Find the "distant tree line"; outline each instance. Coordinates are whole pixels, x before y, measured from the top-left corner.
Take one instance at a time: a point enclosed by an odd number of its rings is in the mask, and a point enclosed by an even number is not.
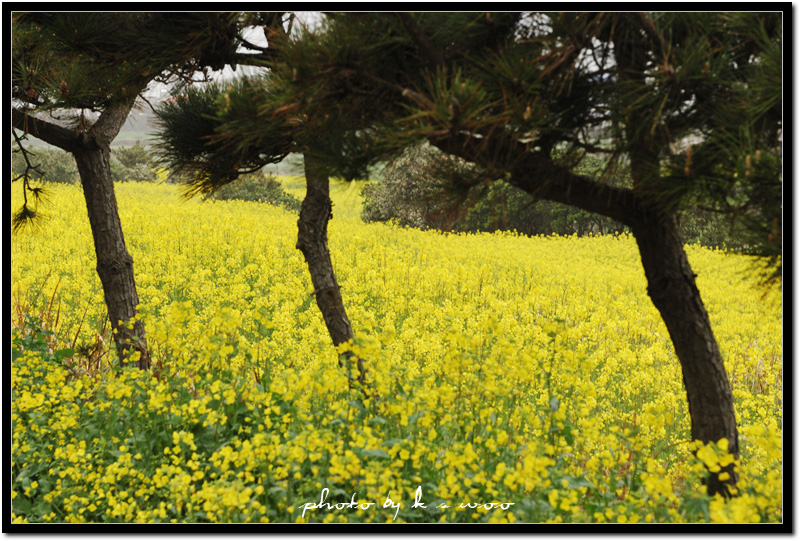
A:
[[[482,183],[476,178],[473,183],[468,177],[481,174],[472,166],[459,158],[447,155],[426,143],[409,149],[384,168],[381,180],[367,184],[361,189],[364,202],[362,217],[365,222],[393,222],[404,227],[454,232],[480,232],[513,231],[526,235],[585,235],[613,234],[628,231],[628,227],[607,217],[555,202],[539,199],[505,182]],[[689,205],[679,216],[679,230],[684,243],[738,249],[746,247],[747,241],[740,229],[723,215]],[[610,168],[608,161],[591,155],[584,155],[575,166],[575,170],[602,183],[621,188],[630,187],[630,170],[622,164]],[[454,184],[478,185],[466,191],[452,189]]]
[[[430,145],[421,145],[408,150],[384,168],[381,180],[367,184],[361,189],[364,200],[362,218],[366,223],[393,221],[401,226],[452,232],[480,232],[513,231],[527,235],[580,235],[612,234],[627,231],[626,226],[602,216],[555,202],[540,200],[505,182],[488,183],[472,189],[466,194],[447,189],[457,175],[479,174],[467,162],[445,154]],[[746,247],[746,242],[739,230],[723,216],[694,206],[680,214],[680,232],[685,242],[736,249]],[[296,213],[300,211],[301,201],[283,190],[281,184],[271,175],[258,171],[241,177],[210,195],[208,199],[266,202]],[[111,175],[114,182],[136,181],[155,182],[160,164],[148,147],[137,141],[133,146],[111,149]],[[34,179],[48,182],[74,184],[80,181],[74,158],[63,150],[41,146],[32,150],[40,169],[31,173]],[[576,167],[581,173],[613,186],[625,187],[629,177],[628,171],[621,167],[611,170],[602,159],[587,154]],[[16,151],[12,156],[12,172],[16,175],[22,174],[26,166],[23,156]],[[187,179],[176,173],[168,173],[167,183],[184,183]]]
[[[206,197],[213,200],[236,200],[265,202],[299,214],[301,201],[285,191],[273,175],[265,175],[261,170],[241,177]],[[155,155],[139,140],[133,146],[112,149],[110,166],[112,181],[117,182],[133,181],[146,182],[155,182],[158,178],[157,170],[161,167]],[[44,182],[68,184],[76,184],[81,181],[74,159],[71,154],[55,147],[39,146],[28,152],[37,168],[28,172],[32,179]],[[27,164],[23,155],[19,152],[12,152],[12,174],[21,175],[25,172]],[[167,183],[178,184],[187,181],[182,175],[170,171],[165,178]]]
[[[112,180],[116,182],[127,181],[155,181],[157,177],[156,172],[157,165],[153,156],[139,140],[132,146],[112,149],[110,163]],[[55,147],[45,146],[37,146],[28,151],[38,168],[29,172],[30,176],[35,180],[59,183],[74,184],[80,181],[78,170],[73,156],[69,153]],[[12,142],[12,174],[21,175],[25,172],[27,164],[22,153],[17,151],[17,145]]]

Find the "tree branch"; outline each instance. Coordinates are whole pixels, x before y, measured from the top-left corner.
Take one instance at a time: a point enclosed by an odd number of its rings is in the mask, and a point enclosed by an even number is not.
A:
[[[133,105],[133,100],[114,101],[105,108],[96,122],[87,130],[78,131],[35,116],[32,111],[28,112],[12,105],[12,126],[43,141],[68,152],[92,149],[110,145],[124,124]]]
[[[614,154],[616,151],[613,149],[599,146],[587,143],[580,141],[577,137],[575,138],[567,140],[574,145],[588,152],[593,153]]]
[[[265,49],[260,53],[255,54],[241,53],[232,53],[227,59],[232,67],[239,65],[245,65],[261,67],[267,67],[269,60],[276,54],[274,49]]]
[[[30,171],[36,172],[40,175],[44,175],[39,165],[33,165],[29,157],[34,155],[27,149],[26,149],[22,141],[25,135],[21,138],[17,135],[16,129],[12,128],[12,133],[19,149],[11,152],[21,152],[26,164],[26,168],[23,174],[12,179],[12,182],[22,179],[27,191],[30,178]],[[27,204],[27,196],[24,192],[25,204]]]
[[[660,52],[665,50],[663,37],[659,31],[656,28],[652,20],[648,14],[640,12],[637,15],[639,21],[644,31],[652,41],[654,45]]]
[[[613,187],[574,173],[553,163],[551,157],[542,151],[530,152],[526,144],[510,140],[497,133],[479,138],[466,133],[444,135],[433,135],[428,138],[430,143],[443,151],[479,165],[487,169],[493,178],[501,178],[507,175],[509,183],[538,198],[565,204],[608,217],[631,227],[647,219],[647,204],[631,189]]]
[[[111,143],[118,134],[125,122],[133,106],[134,100],[127,100],[123,102],[115,101],[104,109],[98,120],[93,125],[90,130],[102,145],[107,146]]]
[[[261,52],[265,52],[269,50],[268,47],[263,47],[256,45],[245,39],[240,37],[239,39],[242,45],[247,48],[253,50],[255,50]]]
[[[430,41],[416,22],[411,14],[406,12],[399,12],[394,15],[399,19],[414,41],[428,59],[430,63],[437,66],[443,64],[444,60],[442,55],[439,50],[434,49]]]
[[[548,156],[531,153],[511,173],[510,183],[539,198],[562,203],[611,218],[631,228],[647,219],[647,207],[638,195],[630,189],[613,187],[593,180],[588,177],[576,174],[565,168],[555,165]]]
[[[81,138],[73,130],[42,119],[31,114],[16,107],[12,106],[12,127],[18,129],[26,134],[30,134],[45,142],[64,150],[70,152],[77,150],[82,146]]]
[[[289,18],[288,23],[288,27],[285,34],[287,35],[291,35],[293,25],[296,19],[296,16],[294,12],[291,12]]]

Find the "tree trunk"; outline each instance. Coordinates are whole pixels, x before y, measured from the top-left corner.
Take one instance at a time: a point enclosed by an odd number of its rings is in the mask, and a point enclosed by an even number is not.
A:
[[[663,193],[660,198],[661,209],[645,208],[641,218],[630,224],[638,245],[648,284],[648,294],[665,322],[681,366],[691,420],[692,440],[714,444],[724,437],[728,440],[728,451],[738,458],[738,436],[731,388],[709,318],[698,291],[693,273],[680,240],[675,216],[660,213],[669,196]],[[647,107],[631,107],[626,116],[625,129],[634,191],[650,186],[661,186],[660,168],[666,142],[654,130],[641,129],[650,122],[651,114]],[[640,15],[629,14],[633,24],[622,26],[613,39],[620,80],[636,89],[628,98],[634,101],[652,92],[647,82],[648,48],[640,28]],[[718,493],[730,497],[738,480],[731,464],[717,473],[710,471],[706,480],[708,492],[711,496]],[[719,475],[724,472],[730,476],[727,480],[720,480]]]
[[[74,155],[80,176],[94,242],[97,261],[96,269],[101,280],[116,347],[122,365],[126,364],[130,356],[136,351],[141,352],[136,364],[142,369],[149,369],[150,359],[142,321],[133,321],[139,301],[136,290],[133,272],[133,261],[126,247],[119,217],[110,168],[110,145],[125,122],[138,92],[146,87],[144,82],[140,87],[129,87],[129,98],[113,102],[107,105],[95,123],[85,129],[78,131],[30,114],[23,110],[12,108],[12,126]]]
[[[523,153],[517,142],[503,140],[499,137],[477,139],[458,135],[440,139],[432,138],[428,141],[445,152],[478,163],[491,170],[493,156],[507,156],[516,151],[525,155],[511,172],[510,183],[535,197],[565,204],[613,219],[630,227],[637,241],[648,284],[648,293],[666,325],[682,368],[692,424],[692,438],[708,444],[727,437],[730,451],[738,459],[738,437],[731,390],[720,352],[679,236],[674,217],[662,218],[659,211],[646,205],[643,197],[633,190],[605,185],[555,165],[549,157],[539,152]],[[721,493],[727,497],[737,482],[732,464],[718,472],[711,472],[708,481],[708,494]],[[636,152],[630,151],[633,176],[639,183],[654,171],[643,157],[652,156],[651,150]],[[727,481],[720,481],[719,474],[725,472],[731,476]]]
[[[665,219],[652,219],[631,229],[637,241],[648,284],[648,293],[666,325],[682,369],[691,420],[692,439],[708,443],[728,438],[728,451],[738,458],[739,453],[738,436],[731,388],[709,318],[698,291],[693,273],[680,240],[675,219],[671,217]],[[720,493],[727,497],[731,495],[730,488],[736,485],[737,477],[732,464],[716,473],[711,472],[708,481],[708,494]],[[731,477],[724,482],[719,479],[721,472],[727,472]]]
[[[116,347],[122,366],[135,351],[141,352],[136,365],[142,369],[149,369],[150,360],[142,321],[132,321],[136,314],[139,301],[133,273],[133,258],[127,251],[121,226],[110,169],[110,149],[106,146],[99,149],[73,151],[80,176],[96,251],[97,265],[96,269],[101,280]]]
[[[327,225],[332,216],[332,206],[329,194],[329,177],[326,169],[306,152],[304,159],[307,192],[303,201],[298,222],[298,239],[296,247],[303,253],[308,266],[314,290],[312,294],[316,297],[316,301],[334,345],[339,345],[353,339],[354,335],[344,307],[340,289],[333,270],[327,239]],[[363,384],[365,372],[362,359],[357,358],[358,379]],[[348,354],[344,359],[340,357],[339,364],[347,369],[345,360],[352,360],[353,356]]]

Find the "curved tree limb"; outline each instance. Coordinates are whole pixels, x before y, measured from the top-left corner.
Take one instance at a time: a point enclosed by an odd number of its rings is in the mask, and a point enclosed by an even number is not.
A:
[[[566,204],[608,217],[631,227],[647,219],[648,212],[646,202],[632,190],[610,186],[575,173],[554,163],[551,158],[542,151],[530,152],[526,150],[526,144],[501,138],[499,134],[489,137],[477,137],[463,132],[442,138],[435,136],[429,138],[430,143],[445,152],[476,163],[494,173],[495,179],[509,175],[509,183],[538,198]]]
[[[26,134],[30,134],[45,142],[62,149],[71,152],[80,148],[81,144],[80,139],[73,130],[50,121],[45,120],[17,107],[12,106],[12,127],[18,129]]]

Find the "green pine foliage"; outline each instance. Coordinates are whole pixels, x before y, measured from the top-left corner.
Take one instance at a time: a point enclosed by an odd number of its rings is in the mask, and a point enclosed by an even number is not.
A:
[[[609,171],[629,167],[635,182],[612,185],[658,214],[679,216],[685,241],[734,246],[760,256],[779,278],[782,243],[782,18],[780,13],[570,13],[377,13],[340,14],[329,17],[320,32],[300,36],[284,51],[286,62],[275,66],[273,82],[283,89],[291,117],[303,116],[299,137],[318,133],[329,139],[369,130],[374,136],[359,147],[334,149],[327,158],[342,165],[380,155],[385,160],[422,140],[483,167],[485,175],[470,186],[450,186],[463,192],[471,187],[496,196],[505,189],[483,190],[482,182],[510,182],[578,207],[622,207],[592,192],[608,182],[609,173],[583,174],[583,156],[599,155]],[[592,182],[580,196],[564,182],[555,190],[551,179],[576,175]],[[631,210],[615,211],[619,219],[627,219]]]
[[[186,181],[188,195],[208,195],[242,175],[259,171],[263,166],[281,161],[295,148],[291,130],[282,122],[265,122],[259,118],[261,103],[267,96],[266,88],[256,80],[240,79],[234,82],[209,84],[202,88],[191,87],[163,103],[156,111],[159,141],[155,148],[160,161],[174,174]]]

